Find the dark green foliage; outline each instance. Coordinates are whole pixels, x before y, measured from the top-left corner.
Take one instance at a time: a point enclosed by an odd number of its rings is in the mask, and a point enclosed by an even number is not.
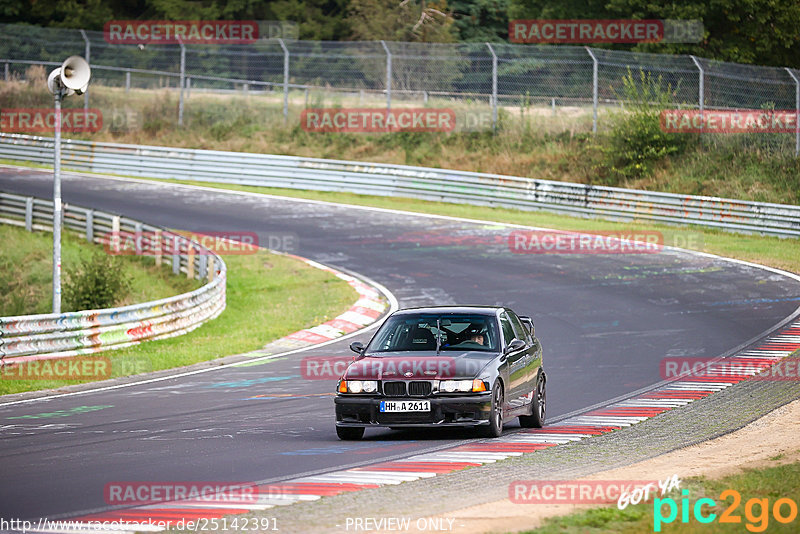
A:
[[[95,253],[82,261],[76,271],[69,274],[64,283],[64,296],[66,309],[77,311],[112,307],[127,296],[131,287],[130,281],[109,254]]]
[[[610,185],[616,184],[619,179],[630,179],[650,175],[654,164],[665,157],[679,154],[685,151],[687,147],[695,145],[697,140],[695,134],[681,133],[668,133],[662,130],[660,119],[661,111],[673,107],[672,99],[673,89],[669,86],[664,86],[660,77],[656,79],[642,71],[636,76],[629,70],[623,79],[623,94],[618,97],[625,101],[625,110],[617,113],[612,118],[612,126],[608,134],[608,143],[605,148],[610,173],[607,180]]]

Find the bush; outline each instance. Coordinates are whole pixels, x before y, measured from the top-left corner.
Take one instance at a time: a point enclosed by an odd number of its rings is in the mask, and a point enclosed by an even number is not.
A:
[[[608,178],[614,181],[621,179],[639,178],[650,174],[656,162],[668,156],[681,154],[698,139],[696,135],[684,133],[667,133],[662,130],[660,120],[661,111],[676,106],[672,101],[673,89],[668,85],[663,88],[661,77],[655,79],[641,70],[637,81],[629,70],[623,78],[623,95],[619,98],[626,102],[627,110],[613,115],[611,128],[608,134],[608,144],[605,150],[607,160],[606,165],[610,172]]]
[[[64,285],[64,297],[68,309],[75,311],[113,307],[116,303],[122,300],[129,294],[131,287],[130,281],[125,277],[125,273],[116,265],[111,256],[101,253],[96,253],[82,261],[76,272],[69,274]]]

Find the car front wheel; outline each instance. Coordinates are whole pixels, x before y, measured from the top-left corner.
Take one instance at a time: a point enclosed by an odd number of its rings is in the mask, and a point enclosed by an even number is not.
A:
[[[502,383],[496,379],[492,389],[492,396],[491,411],[489,419],[489,425],[480,427],[480,432],[483,437],[495,438],[501,436],[503,429],[504,416],[503,412],[504,394]]]

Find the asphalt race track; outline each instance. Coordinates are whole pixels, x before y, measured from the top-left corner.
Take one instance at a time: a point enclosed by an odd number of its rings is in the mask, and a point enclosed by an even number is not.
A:
[[[593,255],[517,254],[509,252],[507,227],[343,206],[65,174],[63,184],[64,201],[114,212],[163,226],[194,231],[257,231],[261,243],[288,233],[296,237],[298,255],[359,273],[386,286],[403,306],[450,304],[502,304],[534,317],[548,375],[549,419],[644,388],[660,381],[659,363],[664,356],[710,357],[722,354],[768,331],[800,305],[800,281],[770,271],[717,258],[674,251],[646,254]],[[118,389],[0,407],[0,455],[3,464],[0,482],[0,517],[28,519],[77,515],[105,509],[103,486],[114,481],[275,481],[298,475],[404,456],[471,438],[467,431],[411,432],[368,430],[363,442],[340,442],[333,426],[333,380],[303,380],[299,364],[306,355],[347,354],[351,339],[251,366],[221,368],[215,371]],[[0,169],[0,191],[51,198],[52,174],[46,171]]]

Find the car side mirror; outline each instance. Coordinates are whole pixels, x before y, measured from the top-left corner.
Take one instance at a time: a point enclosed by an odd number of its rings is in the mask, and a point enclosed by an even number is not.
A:
[[[360,355],[362,355],[366,347],[363,343],[356,341],[352,343],[351,343],[349,347],[352,351]]]
[[[518,339],[514,339],[506,348],[504,352],[507,354],[521,350],[525,347],[525,342]]]

